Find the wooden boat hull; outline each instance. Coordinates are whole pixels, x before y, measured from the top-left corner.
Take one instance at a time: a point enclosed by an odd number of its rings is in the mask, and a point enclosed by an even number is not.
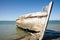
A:
[[[17,19],[16,22],[17,27],[23,29],[24,30],[28,30],[27,33],[30,33],[32,35],[31,38],[32,36],[31,40],[37,40],[37,39],[42,40],[45,30],[46,29],[49,18],[51,11],[53,3],[54,2],[50,2],[48,6],[46,6],[43,12],[39,12],[28,14],[22,16]],[[37,33],[32,33],[32,31],[35,31]],[[33,38],[34,39],[32,39],[32,38]]]

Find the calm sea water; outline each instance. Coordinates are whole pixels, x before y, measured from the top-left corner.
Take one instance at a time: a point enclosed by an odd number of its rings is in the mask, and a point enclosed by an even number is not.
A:
[[[16,22],[14,21],[0,21],[0,40],[5,40],[11,38],[9,39],[15,38],[17,37],[15,37],[18,31],[17,32],[18,29],[16,27]],[[55,32],[60,32],[60,21],[49,21],[47,28],[47,29],[46,33],[50,31],[52,32],[55,31],[53,32],[57,31]],[[25,33],[21,31],[20,32],[22,33],[18,34],[19,35]],[[59,34],[60,36],[60,33]],[[48,35],[49,35],[49,34],[48,33]],[[45,36],[46,36],[46,35],[45,34]]]

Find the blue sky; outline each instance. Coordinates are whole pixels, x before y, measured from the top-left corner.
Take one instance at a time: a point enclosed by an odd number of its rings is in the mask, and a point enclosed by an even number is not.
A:
[[[52,0],[0,0],[0,20],[3,20],[1,21],[6,20],[17,20],[15,19],[22,15],[34,12],[37,12],[42,11],[42,8],[47,5],[48,5],[48,3]],[[54,3],[53,8],[51,13],[50,20],[60,20],[60,0],[54,0]]]

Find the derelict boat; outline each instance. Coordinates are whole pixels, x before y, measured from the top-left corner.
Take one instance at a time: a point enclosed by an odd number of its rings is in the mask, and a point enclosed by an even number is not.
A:
[[[22,29],[28,31],[28,33],[29,33],[33,36],[36,38],[33,38],[33,37],[29,40],[38,40],[36,39],[42,40],[42,39],[44,35],[45,30],[47,26],[50,15],[52,8],[53,4],[52,0],[49,4],[49,6],[48,4],[45,8],[44,7],[42,12],[37,12],[24,15],[20,16],[17,20],[16,18],[16,23],[17,27]],[[35,37],[35,36],[36,36],[37,37]]]

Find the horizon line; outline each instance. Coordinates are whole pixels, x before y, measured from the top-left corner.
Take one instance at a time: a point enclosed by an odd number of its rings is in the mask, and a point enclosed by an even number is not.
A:
[[[1,21],[17,21],[15,20],[0,20]],[[55,20],[48,20],[51,21],[55,21]],[[60,20],[56,20],[57,21],[60,21]]]

